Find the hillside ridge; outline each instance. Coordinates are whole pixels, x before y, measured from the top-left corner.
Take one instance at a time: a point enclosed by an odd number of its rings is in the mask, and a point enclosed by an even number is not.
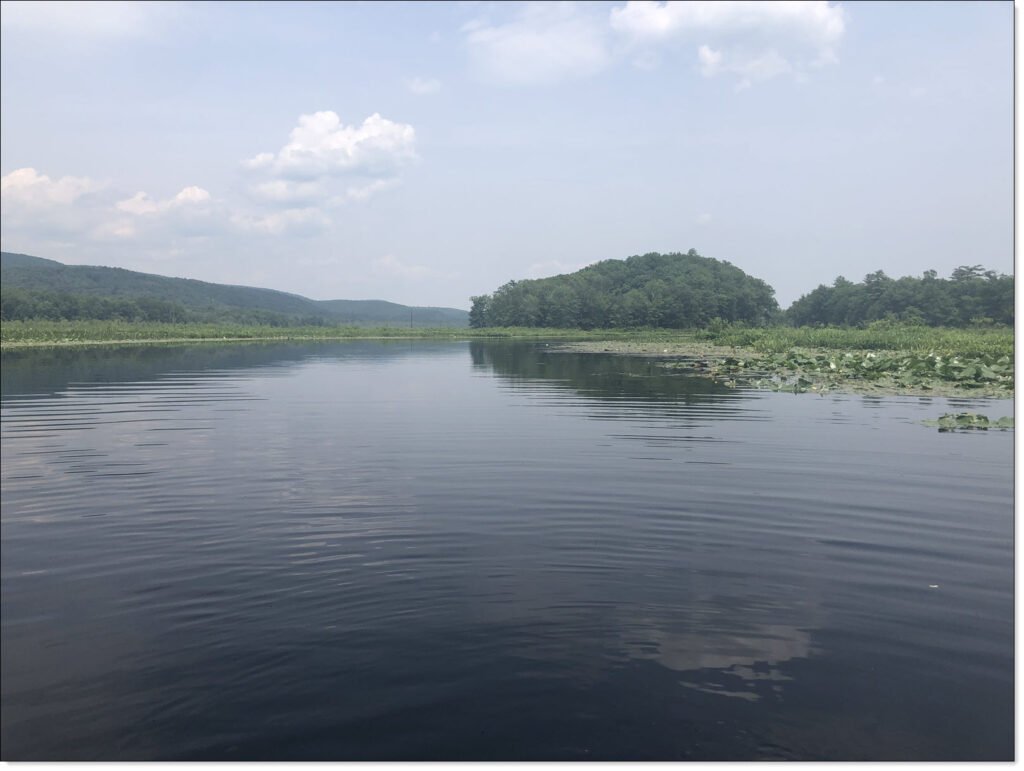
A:
[[[315,300],[293,293],[267,288],[209,282],[190,278],[164,276],[108,266],[70,265],[51,259],[11,252],[0,252],[0,280],[7,301],[21,292],[29,299],[58,294],[122,301],[136,299],[174,304],[192,313],[214,318],[225,318],[241,315],[257,319],[266,314],[296,320],[320,319],[329,323],[383,323],[446,326],[467,326],[469,313],[462,309],[433,306],[411,306],[384,300]]]

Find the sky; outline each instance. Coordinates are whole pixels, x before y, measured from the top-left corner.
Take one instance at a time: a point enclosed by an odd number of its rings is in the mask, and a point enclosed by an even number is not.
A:
[[[840,275],[855,281],[880,268],[893,277],[974,264],[1009,274],[1013,269],[1013,5],[1009,2],[619,2],[601,3],[0,3],[0,241],[4,249],[58,260],[285,290],[316,299],[385,299],[408,304],[468,308],[471,296],[491,292],[507,281],[566,273],[601,260],[652,252],[689,251],[730,262],[775,287],[781,307]]]

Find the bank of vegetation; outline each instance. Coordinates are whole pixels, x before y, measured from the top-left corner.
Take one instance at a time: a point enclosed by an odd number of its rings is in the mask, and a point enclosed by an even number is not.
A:
[[[692,250],[685,254],[650,254],[600,262],[569,275],[507,283],[492,294],[473,297],[468,327],[451,327],[461,310],[411,308],[381,301],[313,301],[287,293],[161,277],[108,268],[88,268],[4,253],[0,302],[0,342],[4,349],[122,343],[132,344],[211,341],[335,340],[379,338],[488,339],[545,339],[574,344],[573,350],[661,357],[665,370],[700,375],[729,384],[798,391],[848,390],[1010,396],[1013,392],[1013,277],[963,265],[944,280],[930,270],[920,277],[890,278],[879,270],[856,284],[841,277],[801,297],[786,311],[779,310],[772,287],[726,262],[703,257]],[[361,320],[345,322],[343,314],[358,306]]]
[[[948,279],[939,278],[934,270],[927,271],[920,277],[889,278],[882,270],[868,275],[858,284],[839,276],[831,286],[822,285],[795,301],[785,313],[786,322],[795,326],[812,325],[857,326],[885,319],[900,321],[908,324],[943,327],[962,327],[982,325],[1012,325],[1014,321],[1014,277],[985,270],[979,265],[957,267]]]
[[[1010,398],[1014,394],[1013,330],[1005,327],[982,327],[963,329],[937,328],[878,321],[864,329],[775,327],[760,329],[726,327],[673,336],[559,343],[558,350],[646,357],[656,360],[657,366],[677,374],[704,377],[727,385],[800,393],[850,392]]]
[[[885,320],[914,326],[955,327],[1014,324],[1014,279],[976,265],[957,267],[948,279],[939,278],[935,271],[927,271],[920,277],[889,278],[882,270],[869,274],[858,284],[839,276],[831,286],[821,285],[781,312],[770,286],[727,262],[704,257],[692,250],[685,254],[649,254],[599,262],[576,272],[542,279],[510,281],[491,294],[473,297],[469,317],[470,326],[551,326],[605,329],[645,327],[689,329],[735,324],[758,328],[772,325],[858,327]]]
[[[608,331],[546,328],[499,328],[473,329],[450,327],[417,327],[354,325],[282,325],[195,322],[179,323],[122,320],[73,320],[28,319],[3,322],[0,326],[0,343],[4,348],[21,347],[44,347],[91,344],[227,341],[304,341],[389,338],[394,339],[516,339],[520,340],[537,339],[579,341],[608,339]],[[611,336],[620,339],[661,339],[668,335],[679,336],[679,331],[661,330],[613,330]]]
[[[680,328],[704,327],[713,321],[766,325],[780,313],[773,289],[762,280],[752,277],[730,263],[704,257],[691,249],[687,254],[665,254],[651,253],[622,260],[605,260],[570,274],[541,279],[508,282],[492,294],[473,297],[469,317],[469,326],[575,327],[584,329],[649,327]]]

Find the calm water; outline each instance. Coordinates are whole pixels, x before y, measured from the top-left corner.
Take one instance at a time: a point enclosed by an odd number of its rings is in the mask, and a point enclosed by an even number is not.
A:
[[[224,346],[4,354],[2,364],[2,731],[3,759],[1010,759],[1013,754],[1013,433],[940,433],[919,423],[954,409],[1011,415],[1012,403],[734,392],[706,381],[661,373],[649,360],[549,353],[543,344],[364,343]]]

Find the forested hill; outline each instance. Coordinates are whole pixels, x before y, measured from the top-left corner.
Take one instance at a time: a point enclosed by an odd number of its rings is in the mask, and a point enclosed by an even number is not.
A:
[[[651,253],[622,260],[604,260],[574,273],[534,280],[510,281],[490,295],[473,297],[469,318],[471,326],[532,326],[598,328],[643,326],[681,328],[705,326],[714,319],[760,325],[769,322],[779,311],[772,287],[729,263],[701,256],[691,249],[688,253],[661,254]]]
[[[211,283],[191,279],[173,278],[110,267],[66,265],[56,261],[3,251],[0,255],[0,316],[5,320],[24,318],[124,318],[157,321],[229,321],[278,324],[303,323],[342,323],[429,326],[467,326],[467,311],[452,308],[414,307],[378,300],[339,300],[317,301],[294,294],[268,289]]]
[[[883,319],[933,326],[961,327],[976,324],[999,324],[1012,325],[1014,321],[1014,277],[984,270],[980,265],[956,267],[949,279],[939,279],[935,271],[927,271],[920,277],[890,278],[881,270],[866,276],[862,282],[855,283],[839,276],[831,286],[822,285],[793,303],[786,312],[786,319],[793,325],[860,325]]]

